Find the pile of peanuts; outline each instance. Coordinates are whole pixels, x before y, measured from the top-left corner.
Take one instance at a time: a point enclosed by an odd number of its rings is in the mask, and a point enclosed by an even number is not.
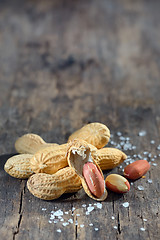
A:
[[[102,171],[112,169],[121,164],[128,156],[120,150],[115,148],[105,147],[109,141],[110,137],[110,132],[107,126],[101,123],[95,122],[86,125],[69,136],[68,142],[60,145],[56,143],[47,143],[38,135],[31,133],[26,134],[19,138],[15,143],[15,149],[19,154],[9,158],[5,164],[4,169],[9,175],[16,178],[25,179],[29,178],[27,181],[27,186],[30,192],[35,196],[41,199],[48,200],[58,199],[62,194],[67,193],[76,192],[83,188],[87,195],[93,199],[98,201],[102,201],[106,199],[108,194],[107,189],[117,193],[127,193],[130,189],[129,179],[135,180],[143,176],[150,168],[150,164],[145,160],[138,160],[128,165],[124,169],[124,176],[117,174],[110,174],[105,179]]]

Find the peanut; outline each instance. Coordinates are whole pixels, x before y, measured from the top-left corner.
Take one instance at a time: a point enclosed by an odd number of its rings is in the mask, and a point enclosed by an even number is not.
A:
[[[104,180],[100,172],[96,166],[96,165],[90,162],[86,163],[85,163],[83,167],[83,175],[86,182],[89,188],[93,195],[94,195],[98,198],[100,198],[103,194],[105,189]]]
[[[112,169],[119,165],[121,163],[127,158],[126,154],[121,151],[121,150],[114,148],[103,148],[98,150],[92,154],[95,161],[100,167],[103,170],[107,170]]]
[[[96,123],[91,123],[84,126],[80,129],[76,131],[72,134],[70,136],[68,140],[69,141],[73,140],[74,139],[82,139],[98,148],[102,148],[103,147],[108,143],[110,136],[110,132],[108,128],[103,124],[95,122]]]
[[[121,176],[122,175],[115,174],[111,174],[107,176],[105,180],[106,186],[108,189],[114,192],[119,193],[125,193],[130,190],[130,185],[127,179]]]
[[[4,166],[4,170],[11,176],[16,178],[25,179],[32,175],[33,173],[30,166],[30,159],[34,156],[30,154],[19,154],[21,155],[16,155],[8,159]]]
[[[18,153],[24,153],[33,154],[40,150],[41,149],[51,146],[55,147],[59,145],[55,143],[46,143],[39,135],[31,133],[28,133],[17,139],[15,143],[15,148]]]
[[[47,200],[51,200],[59,198],[62,194],[76,192],[82,188],[81,180],[80,178],[71,167],[66,167],[51,175],[49,174],[43,173],[39,173],[35,174],[29,178],[27,182],[27,186],[30,192],[35,196],[42,199]]]
[[[138,160],[128,165],[124,168],[124,176],[129,179],[135,180],[143,176],[150,168],[150,163],[149,165],[148,161],[144,160]]]
[[[95,200],[100,201],[101,201],[105,200],[107,196],[107,192],[104,186],[104,179],[103,174],[100,168],[96,163],[92,157],[92,153],[94,152],[89,146],[87,143],[80,139],[76,141],[73,141],[73,143],[68,150],[67,154],[67,158],[69,166],[72,167],[75,172],[80,176],[82,183],[83,188],[87,195]],[[87,170],[89,164],[90,168],[88,172],[88,169]],[[98,186],[100,186],[100,189],[98,189]]]
[[[67,166],[68,165],[67,158],[67,154],[68,144],[63,144],[55,147],[50,147],[42,149],[39,151],[31,158],[30,163],[31,169],[36,173],[44,173],[53,174],[58,171],[58,170]]]

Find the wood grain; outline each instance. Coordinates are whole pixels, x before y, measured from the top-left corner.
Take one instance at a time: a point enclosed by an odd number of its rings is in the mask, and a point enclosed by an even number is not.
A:
[[[93,239],[109,239],[158,240],[160,235],[159,214],[159,151],[155,148],[159,145],[160,125],[160,44],[160,37],[158,29],[160,29],[160,1],[97,0],[75,0],[48,0],[44,1],[40,0],[21,1],[17,0],[0,1],[0,157],[0,201],[1,205],[0,224],[0,231],[1,239],[11,239],[15,240],[24,239]],[[95,208],[90,214],[86,216],[86,210],[81,204],[92,205],[96,202],[87,197],[83,190],[76,194],[66,195],[55,201],[46,202],[33,197],[27,190],[25,180],[18,180],[11,177],[4,172],[3,167],[8,158],[15,152],[14,143],[17,138],[28,132],[39,134],[47,142],[65,143],[72,132],[87,123],[98,121],[106,124],[111,131],[114,141],[119,142],[117,131],[128,137],[136,149],[124,152],[129,155],[141,154],[145,151],[157,156],[154,161],[158,167],[152,165],[150,172],[146,174],[146,179],[140,179],[133,184],[129,193],[122,195],[111,193],[102,205],[102,209]],[[63,227],[60,221],[55,224],[49,222],[51,211],[59,209],[70,212],[62,218],[66,220],[71,218],[74,223]],[[146,137],[139,137],[138,133],[142,130],[146,131]],[[116,168],[109,173],[121,173],[121,168]],[[143,185],[144,191],[137,191],[138,185]],[[128,209],[121,206],[125,202],[129,202]],[[148,178],[152,179],[152,184],[147,183]],[[76,207],[75,214],[73,214],[72,207]],[[150,140],[155,140],[155,144],[151,144]],[[140,227],[144,227],[146,231],[141,231]],[[92,227],[86,224],[93,223]],[[145,217],[148,222],[143,222]],[[56,232],[60,228],[62,232]],[[75,225],[77,218],[78,226]],[[45,212],[41,208],[46,208]],[[114,221],[110,218],[114,216]],[[84,227],[79,226],[84,223]],[[76,214],[80,214],[79,218]]]

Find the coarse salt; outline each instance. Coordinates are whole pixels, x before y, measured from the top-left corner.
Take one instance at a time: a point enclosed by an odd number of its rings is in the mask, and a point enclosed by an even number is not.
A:
[[[141,185],[139,185],[138,188],[138,190],[143,191],[144,189],[145,188]]]
[[[124,208],[125,206],[125,208],[129,207],[129,202],[126,202],[122,204]]]

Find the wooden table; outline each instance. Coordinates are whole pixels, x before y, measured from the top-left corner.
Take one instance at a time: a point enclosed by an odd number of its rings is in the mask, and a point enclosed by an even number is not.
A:
[[[159,165],[160,122],[160,1],[154,1],[97,0],[93,1],[89,0],[50,0],[33,0],[27,1],[9,0],[0,2],[0,205],[0,239],[26,240],[33,239],[77,239],[81,240],[96,239],[156,240],[160,238],[159,206],[160,202]],[[108,197],[105,201],[98,204],[87,196],[82,189],[76,194],[67,194],[54,201],[43,201],[33,196],[26,187],[26,181],[13,178],[6,173],[3,169],[5,163],[9,157],[15,154],[14,143],[17,138],[28,132],[39,134],[47,142],[65,143],[72,132],[91,122],[100,122],[106,124],[110,129],[112,136],[108,146],[119,148],[128,155],[128,159],[135,160],[145,158],[151,163],[151,168],[146,177],[133,182],[130,190],[127,194],[121,195],[109,192]],[[103,172],[105,177],[110,173],[121,173],[126,163],[112,170]],[[55,211],[59,217],[54,217]]]

